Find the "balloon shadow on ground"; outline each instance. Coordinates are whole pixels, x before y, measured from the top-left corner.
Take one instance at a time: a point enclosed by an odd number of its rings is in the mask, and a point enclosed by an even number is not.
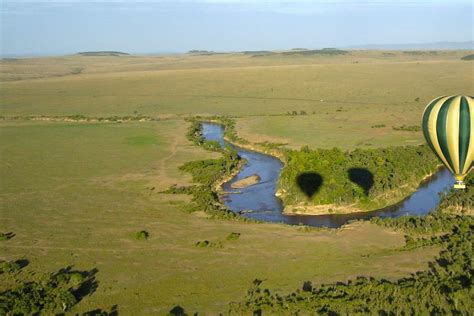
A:
[[[319,190],[323,183],[323,178],[320,174],[313,172],[306,172],[297,176],[296,181],[297,184],[300,189],[308,198],[312,198]]]
[[[349,179],[354,183],[361,187],[364,191],[364,195],[368,196],[370,190],[373,186],[374,182],[373,178],[374,178],[373,174],[368,170],[365,168],[350,168],[348,171]]]

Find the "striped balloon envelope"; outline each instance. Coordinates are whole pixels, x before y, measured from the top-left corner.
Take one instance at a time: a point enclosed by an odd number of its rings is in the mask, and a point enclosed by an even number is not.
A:
[[[434,152],[448,169],[452,172],[456,179],[455,188],[466,188],[463,180],[473,167],[474,151],[474,99],[469,96],[443,96],[435,99],[428,104],[423,113],[422,123],[423,133],[428,144]]]

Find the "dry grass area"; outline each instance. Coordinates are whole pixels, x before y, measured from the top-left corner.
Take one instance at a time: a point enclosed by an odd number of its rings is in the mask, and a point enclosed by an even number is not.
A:
[[[444,94],[473,94],[474,63],[460,60],[467,51],[445,51],[414,54],[404,52],[354,51],[347,55],[337,56],[274,56],[254,57],[245,54],[153,56],[90,57],[74,56],[0,61],[2,75],[0,116],[50,115],[123,116],[139,114],[168,118],[196,115],[229,115],[238,117],[238,131],[243,137],[255,142],[266,141],[288,143],[288,147],[297,148],[306,145],[313,147],[338,147],[347,148],[411,144],[419,144],[423,140],[420,132],[394,131],[393,127],[418,125],[423,108],[431,99]],[[67,74],[74,67],[84,68],[78,75]],[[14,81],[9,81],[12,76],[20,76]],[[291,115],[295,111],[298,115]]]
[[[257,52],[216,54],[186,54],[147,56],[128,55],[116,56],[88,56],[76,55],[34,58],[5,58],[0,61],[0,81],[11,81],[77,75],[104,73],[173,70],[206,69],[263,66],[289,65],[329,64],[407,62],[423,61],[427,59],[434,61],[458,60],[462,57],[469,54],[469,51],[443,51],[418,53],[394,51],[353,51],[346,55],[281,56],[283,55],[259,56]]]

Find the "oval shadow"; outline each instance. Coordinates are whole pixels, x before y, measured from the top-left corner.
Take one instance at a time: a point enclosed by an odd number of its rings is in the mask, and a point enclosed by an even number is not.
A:
[[[321,175],[317,173],[313,172],[306,172],[297,176],[296,181],[297,184],[300,189],[308,198],[312,198],[319,190],[323,182],[323,179]]]
[[[364,168],[350,168],[348,171],[349,179],[354,183],[361,187],[364,191],[364,195],[368,196],[369,192],[373,185],[374,184],[373,175],[368,169]]]

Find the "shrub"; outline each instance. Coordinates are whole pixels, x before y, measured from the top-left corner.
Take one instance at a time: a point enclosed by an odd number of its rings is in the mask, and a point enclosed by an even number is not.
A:
[[[394,125],[393,130],[400,131],[412,131],[416,132],[417,131],[421,131],[421,126],[417,125],[413,125],[409,126],[405,125],[401,125],[403,126],[395,127]]]
[[[0,271],[3,273],[13,273],[19,271],[21,267],[20,266],[18,262],[14,261],[2,261],[4,262],[0,262]]]
[[[70,266],[54,274],[36,276],[37,280],[33,281],[25,281],[13,288],[8,289],[0,294],[0,315],[38,315],[42,314],[53,315],[62,314],[80,301],[84,296],[92,294],[98,286],[95,277],[97,270],[85,271],[72,271]]]
[[[195,243],[195,246],[199,248],[208,248],[206,247],[213,248],[222,248],[222,242],[218,241],[214,242],[213,241],[203,240],[204,241],[199,241]]]
[[[149,237],[149,233],[147,231],[143,230],[142,231],[136,232],[135,235],[135,239],[140,240],[147,240]]]
[[[0,233],[0,241],[4,241],[9,239],[8,235],[5,233]]]
[[[239,233],[233,232],[229,234],[229,235],[225,238],[230,241],[239,239],[239,238],[241,234]]]

